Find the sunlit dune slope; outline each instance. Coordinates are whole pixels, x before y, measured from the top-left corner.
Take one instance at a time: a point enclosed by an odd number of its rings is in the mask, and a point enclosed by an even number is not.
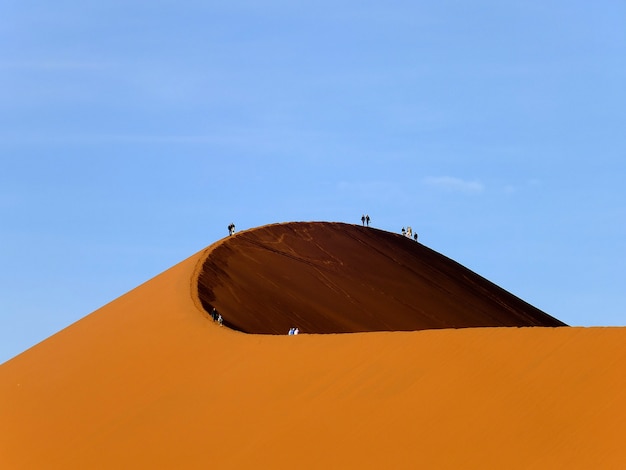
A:
[[[206,311],[215,306],[230,327],[248,333],[283,334],[295,325],[305,332],[318,333],[415,330],[437,328],[495,326],[563,326],[559,321],[448,258],[404,236],[367,227],[338,223],[317,222],[269,225],[232,236],[213,250],[204,264],[199,279],[199,294]]]
[[[290,336],[245,334],[215,324],[203,309],[198,294],[198,280],[211,253],[244,234],[240,234],[207,248],[0,366],[0,469],[191,469],[300,468],[304,469],[457,468],[626,469],[626,408],[623,397],[626,386],[626,328],[476,328]]]

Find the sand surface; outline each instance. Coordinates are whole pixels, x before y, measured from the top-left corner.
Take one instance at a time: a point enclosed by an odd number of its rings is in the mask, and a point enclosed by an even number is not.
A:
[[[197,283],[211,254],[226,243],[221,240],[0,366],[0,469],[274,468],[626,468],[626,404],[626,328],[493,327],[342,334],[261,335],[243,333],[216,325],[203,310]]]
[[[214,248],[203,265],[199,279],[199,295],[205,309],[209,311],[214,307],[222,314],[228,326],[239,331],[261,334],[283,334],[295,326],[305,333],[336,333],[378,331],[412,331],[424,329],[497,326],[563,326],[561,322],[450,259],[405,236],[371,228],[341,223],[290,223],[272,225],[236,234]]]

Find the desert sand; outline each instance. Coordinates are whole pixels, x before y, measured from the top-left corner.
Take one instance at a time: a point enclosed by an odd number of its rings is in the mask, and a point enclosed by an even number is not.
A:
[[[337,224],[274,224],[238,234],[219,241],[0,366],[0,469],[248,468],[626,468],[626,404],[626,330],[622,328],[570,328],[451,261],[447,262],[425,247],[412,245],[417,261],[408,262],[400,246],[410,241],[352,226],[358,235],[351,244],[337,234]],[[398,299],[393,310],[366,310],[366,320],[341,320],[344,312],[364,312],[359,303],[351,310],[347,301],[331,315],[319,283],[372,304],[377,286],[355,275],[372,267],[360,256],[321,256],[298,236],[284,234],[300,230],[313,236],[308,240],[328,251],[336,236],[342,252],[348,253],[367,239],[367,250],[378,249],[388,261],[378,265],[384,306]],[[431,296],[426,307],[399,309],[407,290],[399,284],[421,277],[447,300],[439,309]],[[318,317],[324,319],[320,331],[288,337],[284,327],[301,320],[303,332],[316,326]],[[215,304],[233,328],[213,322],[204,307]],[[237,308],[255,296],[254,276],[280,276],[260,282],[253,309]],[[420,319],[413,332],[408,324],[407,310]],[[404,263],[403,276],[382,270]],[[435,294],[418,284],[419,298]],[[276,313],[290,299],[297,308]],[[276,302],[264,289],[275,283]],[[387,319],[380,331],[375,331],[380,315]],[[252,239],[259,242],[254,249],[243,249]],[[256,325],[268,325],[270,331],[255,331]],[[492,324],[472,324],[490,317]],[[311,309],[311,299],[324,308]],[[462,313],[464,302],[471,313]],[[275,254],[266,253],[269,243]]]

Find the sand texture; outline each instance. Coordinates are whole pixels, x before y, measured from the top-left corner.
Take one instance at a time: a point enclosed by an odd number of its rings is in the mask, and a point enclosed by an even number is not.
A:
[[[562,323],[431,250],[401,236],[344,224],[301,223],[272,225],[237,234],[212,245],[0,366],[0,469],[79,469],[402,468],[626,468],[626,403],[626,329],[555,327]],[[215,304],[233,329],[215,324],[204,309]],[[297,322],[304,332],[325,333],[287,336],[285,329]]]
[[[199,280],[199,296],[206,310],[216,307],[229,327],[243,332],[263,334],[285,334],[293,325],[308,333],[338,333],[376,331],[412,331],[424,329],[493,326],[563,326],[562,322],[539,310],[448,258],[404,236],[371,228],[338,223],[293,223],[272,225],[237,234],[215,248],[204,263]]]

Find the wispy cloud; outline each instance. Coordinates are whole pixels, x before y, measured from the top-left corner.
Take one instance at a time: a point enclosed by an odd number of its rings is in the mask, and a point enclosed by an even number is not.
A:
[[[478,181],[471,181],[449,176],[441,176],[437,177],[427,177],[422,181],[427,185],[451,191],[470,192],[474,193],[481,192],[484,190],[484,185]]]
[[[144,144],[217,144],[227,142],[224,138],[218,137],[211,135],[198,135],[134,134],[95,134],[87,133],[83,134],[59,133],[50,133],[46,132],[38,133],[34,132],[30,133],[0,133],[0,144],[7,143],[34,143],[89,144],[115,143]]]
[[[0,61],[0,70],[84,70],[97,70],[109,68],[114,64],[106,62],[87,61],[65,60],[35,60],[31,61]]]

